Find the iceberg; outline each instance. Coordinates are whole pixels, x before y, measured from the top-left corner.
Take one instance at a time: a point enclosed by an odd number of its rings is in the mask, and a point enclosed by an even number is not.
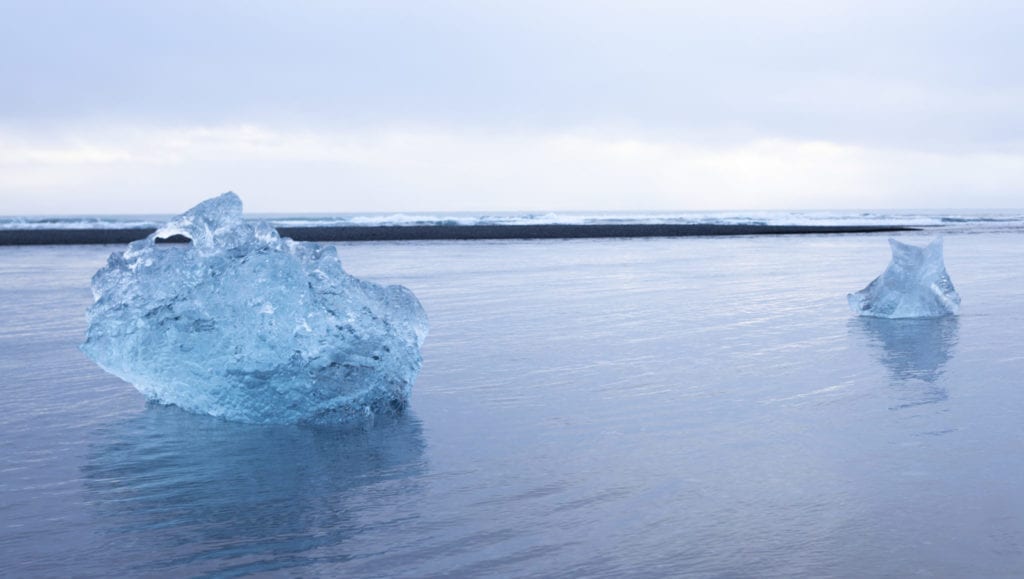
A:
[[[400,412],[406,405],[421,362],[420,348],[429,330],[425,312],[412,292],[401,286],[379,286],[345,273],[334,247],[282,238],[270,224],[243,220],[241,199],[231,192],[205,201],[172,220],[145,239],[131,243],[125,252],[114,252],[92,279],[94,302],[87,312],[88,328],[82,350],[102,368],[132,384],[149,400],[242,423],[339,424]],[[188,244],[156,243],[176,234],[190,239]]]
[[[889,240],[892,251],[892,260],[886,270],[863,290],[848,295],[848,302],[854,313],[863,316],[883,318],[931,318],[957,314],[961,301],[944,266],[942,238],[938,237],[923,248],[903,243],[893,239]]]

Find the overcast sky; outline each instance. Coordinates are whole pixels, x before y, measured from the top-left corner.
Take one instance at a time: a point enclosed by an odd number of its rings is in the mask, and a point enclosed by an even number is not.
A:
[[[673,1],[344,2],[0,0],[0,214],[97,213],[171,213],[226,190],[235,190],[254,212],[946,208],[1021,208],[1024,197],[1024,1]]]

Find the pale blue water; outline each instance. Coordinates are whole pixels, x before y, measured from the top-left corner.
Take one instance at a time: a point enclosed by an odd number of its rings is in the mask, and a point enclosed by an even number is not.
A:
[[[958,319],[900,323],[852,318],[844,298],[882,272],[890,255],[884,235],[509,242],[352,244],[338,248],[348,271],[376,281],[408,285],[430,314],[432,328],[409,414],[368,431],[352,432],[238,425],[145,404],[136,390],[97,369],[75,348],[83,337],[89,278],[112,247],[0,248],[0,368],[3,408],[0,418],[0,574],[7,576],[439,576],[1010,576],[1024,574],[1024,363],[1024,236],[1012,232],[946,236],[946,263],[964,303]]]

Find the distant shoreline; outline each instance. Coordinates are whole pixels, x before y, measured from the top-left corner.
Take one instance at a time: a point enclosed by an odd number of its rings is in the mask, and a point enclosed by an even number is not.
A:
[[[300,241],[335,242],[448,240],[501,240],[625,238],[775,235],[874,233],[916,231],[920,228],[904,226],[773,225],[725,224],[540,224],[536,225],[446,225],[376,226],[278,227],[280,235]],[[0,245],[67,245],[90,244],[124,244],[150,235],[155,230],[148,228],[130,229],[44,229],[0,230]]]

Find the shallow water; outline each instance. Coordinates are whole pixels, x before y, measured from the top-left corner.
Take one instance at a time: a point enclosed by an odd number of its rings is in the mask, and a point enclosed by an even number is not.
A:
[[[965,303],[956,319],[900,322],[852,318],[844,294],[860,289],[885,268],[889,250],[884,235],[509,242],[352,244],[338,248],[347,269],[359,277],[407,285],[419,296],[432,319],[423,368],[407,415],[358,432],[238,425],[145,404],[133,388],[96,368],[75,349],[83,336],[89,279],[111,247],[0,248],[0,363],[5,411],[0,416],[0,570],[5,575],[183,575],[420,576],[442,575],[947,576],[1012,575],[1024,572],[1024,394],[1020,328],[1024,322],[1024,236],[989,233],[946,237],[946,265]]]

